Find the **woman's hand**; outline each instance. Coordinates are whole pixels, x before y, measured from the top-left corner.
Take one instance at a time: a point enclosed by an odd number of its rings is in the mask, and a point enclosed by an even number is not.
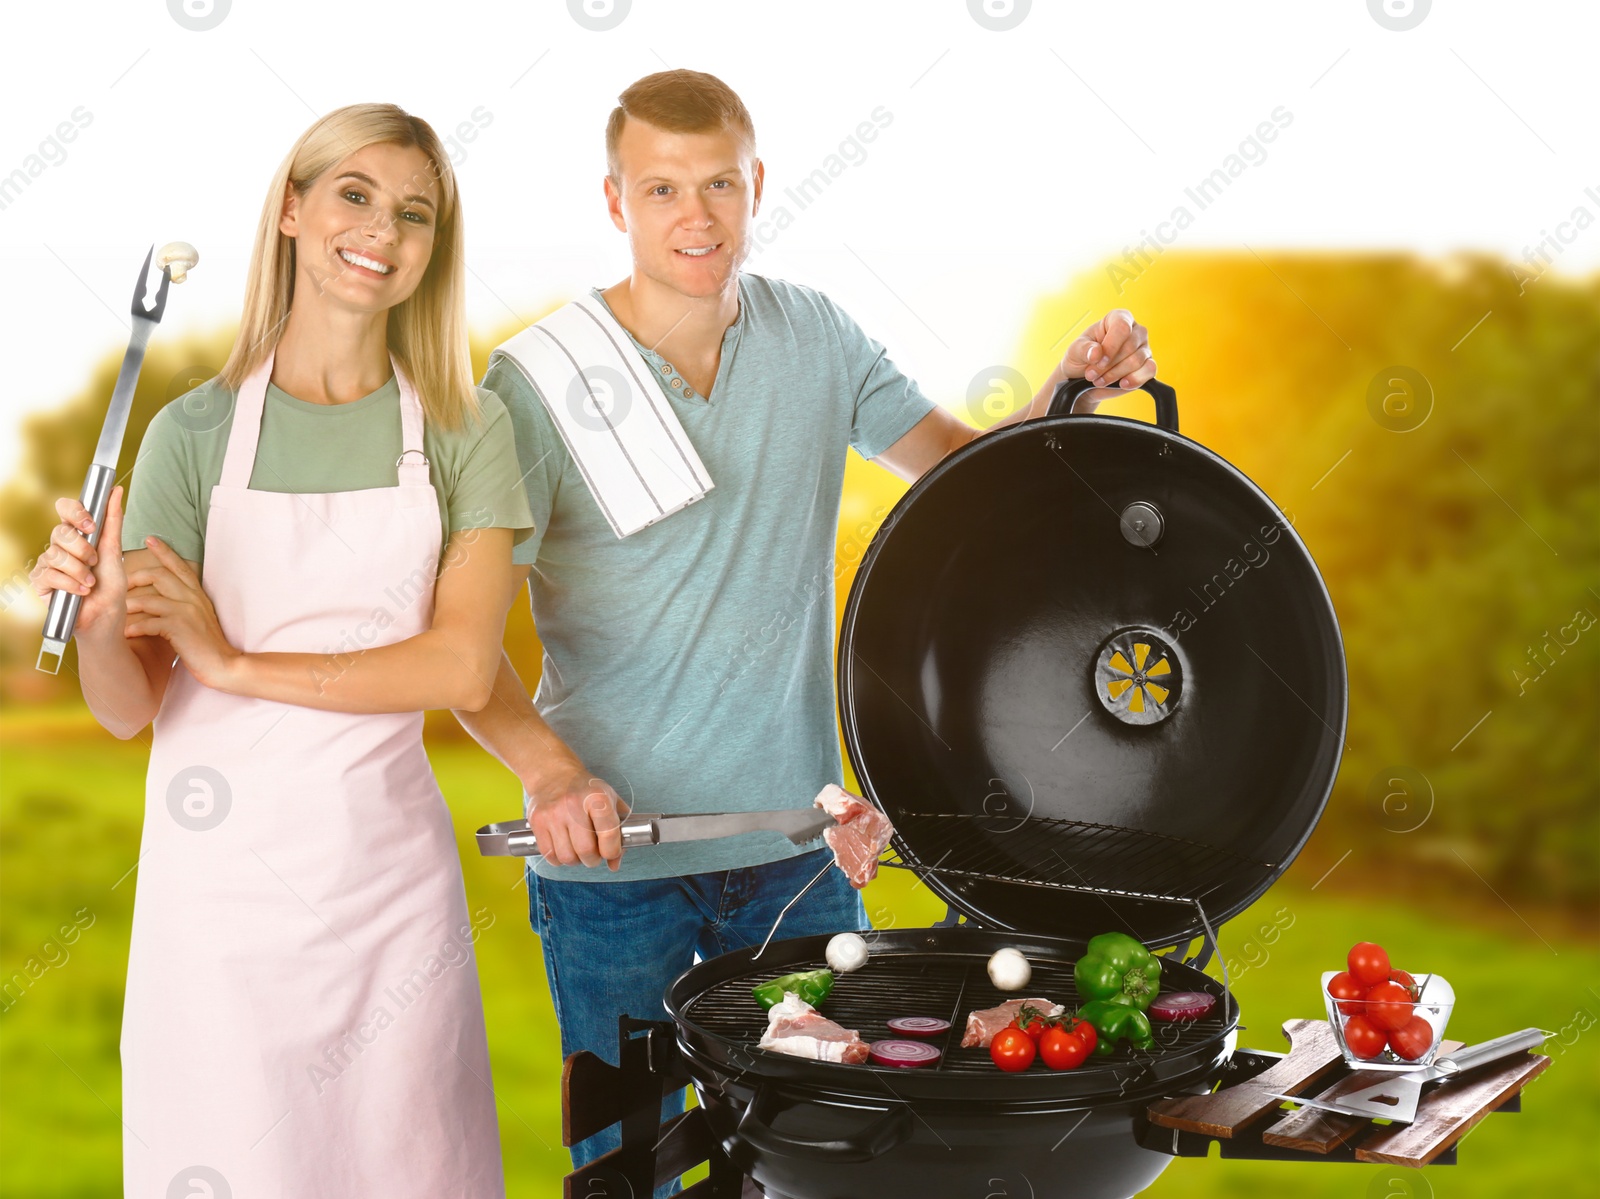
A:
[[[39,556],[30,572],[30,581],[41,599],[48,602],[55,590],[63,590],[83,596],[74,628],[74,637],[120,635],[126,615],[126,587],[120,542],[123,522],[122,486],[115,486],[110,495],[98,548],[87,541],[95,526],[91,514],[76,498],[62,497],[54,505],[61,522],[51,530],[50,546]]]
[[[128,576],[126,636],[158,636],[164,638],[196,679],[205,686],[228,692],[246,655],[229,644],[211,602],[192,567],[160,539],[152,536],[145,539],[158,564],[129,572]]]

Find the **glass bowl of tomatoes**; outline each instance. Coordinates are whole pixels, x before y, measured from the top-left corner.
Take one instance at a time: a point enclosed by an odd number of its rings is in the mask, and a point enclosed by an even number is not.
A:
[[[1368,987],[1353,982],[1350,973],[1329,971],[1322,974],[1322,991],[1328,1018],[1346,1062],[1356,1069],[1402,1071],[1433,1064],[1454,1004],[1454,991],[1446,980],[1435,974],[1412,976],[1402,970],[1393,972],[1399,976]]]

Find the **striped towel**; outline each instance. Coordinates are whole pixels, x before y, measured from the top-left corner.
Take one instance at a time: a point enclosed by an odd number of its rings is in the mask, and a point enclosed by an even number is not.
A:
[[[490,354],[508,357],[527,377],[544,404],[594,498],[619,539],[639,531],[703,497],[714,485],[651,371],[627,333],[599,300],[586,296],[569,303],[500,345]]]

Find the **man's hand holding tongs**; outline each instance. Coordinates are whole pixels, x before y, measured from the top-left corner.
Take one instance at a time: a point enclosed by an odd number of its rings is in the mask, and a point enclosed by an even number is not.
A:
[[[524,785],[527,794],[526,817],[530,829],[534,832],[541,856],[553,864],[597,866],[603,861],[614,871],[619,869],[623,851],[620,825],[632,808],[604,780],[595,777],[576,759],[553,772]]]

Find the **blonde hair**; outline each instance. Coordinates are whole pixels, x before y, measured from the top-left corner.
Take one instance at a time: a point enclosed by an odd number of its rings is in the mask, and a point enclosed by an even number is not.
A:
[[[750,114],[737,94],[720,79],[707,73],[684,69],[671,69],[640,78],[623,91],[608,118],[604,139],[609,177],[620,186],[621,178],[617,149],[623,127],[629,116],[672,133],[706,133],[728,129],[755,158],[755,130]]]
[[[387,313],[388,348],[417,390],[427,421],[447,430],[459,427],[465,418],[479,418],[478,395],[473,381],[464,303],[465,290],[464,233],[458,190],[448,156],[429,123],[391,104],[365,103],[338,108],[314,122],[298,139],[273,176],[257,227],[239,332],[220,377],[234,392],[277,346],[291,306],[295,281],[296,241],[278,229],[287,186],[303,195],[320,176],[356,151],[376,143],[419,148],[430,161],[430,174],[438,181],[440,196],[433,252],[423,277],[413,294]]]

